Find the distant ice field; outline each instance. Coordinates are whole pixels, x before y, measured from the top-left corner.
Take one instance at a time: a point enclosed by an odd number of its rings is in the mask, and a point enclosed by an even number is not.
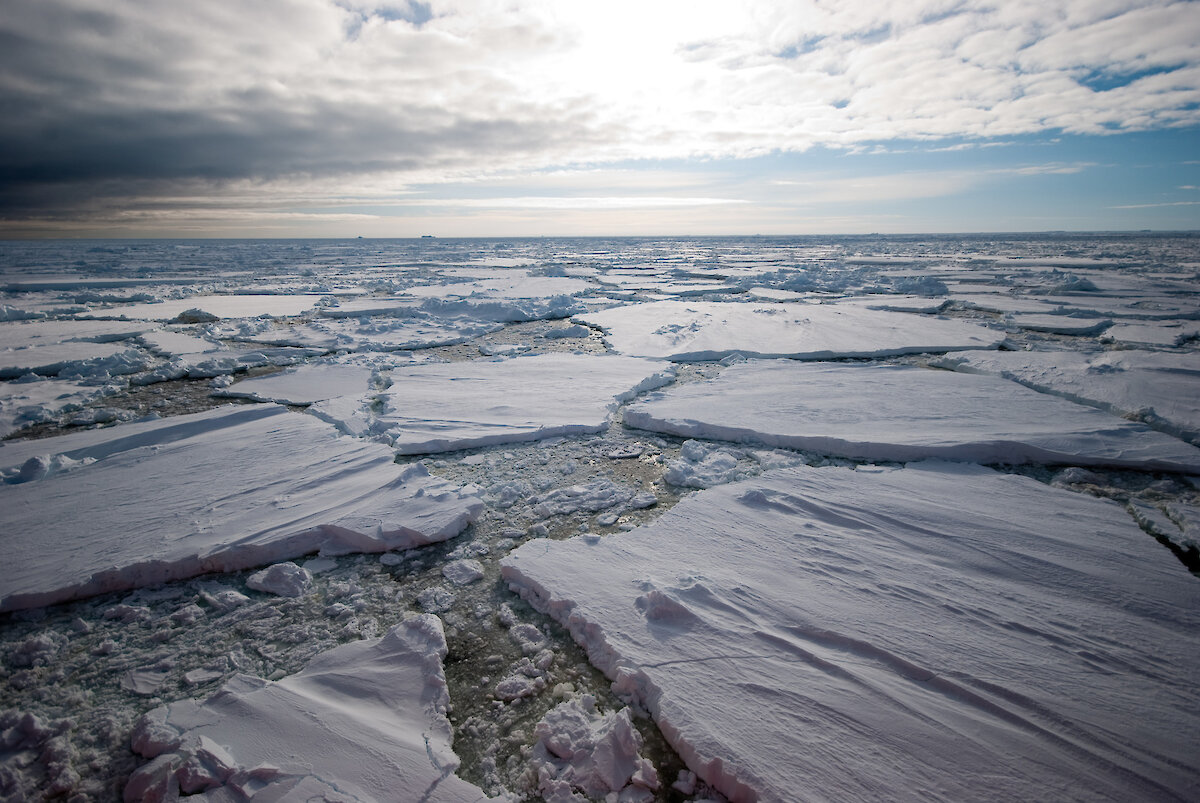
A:
[[[376,799],[606,801],[978,800],[1071,797],[1110,801],[1195,799],[1200,788],[1200,640],[1200,239],[1188,233],[828,237],[0,242],[0,798],[106,800]]]

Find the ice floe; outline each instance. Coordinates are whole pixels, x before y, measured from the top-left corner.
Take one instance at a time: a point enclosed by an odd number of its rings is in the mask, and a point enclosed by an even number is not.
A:
[[[1064,463],[1200,473],[1200,449],[1138,423],[1030,389],[998,377],[963,374],[906,366],[751,361],[727,367],[716,379],[672,387],[635,402],[624,414],[625,425],[687,437],[749,442],[867,460],[908,461],[934,457],[985,463]]]
[[[1037,390],[1145,422],[1154,428],[1200,445],[1200,352],[1157,352],[1138,350],[1091,352],[1064,351],[1019,351],[995,352],[971,351],[937,358],[932,364],[962,372],[992,374],[1012,380]]]
[[[1109,328],[1112,323],[1112,319],[1100,318],[1076,317],[1064,315],[1034,314],[1018,314],[1010,317],[1011,323],[1029,331],[1073,335],[1082,335],[1097,334]]]
[[[1086,799],[1190,798],[1200,780],[1194,747],[1200,737],[1200,649],[1194,636],[1200,624],[1200,585],[1115,504],[967,464],[925,463],[902,469],[790,468],[689,496],[654,523],[617,536],[528,543],[502,560],[502,573],[514,590],[567,626],[619,692],[648,709],[691,770],[735,801],[895,798],[942,800],[1038,799],[1055,789]]]
[[[1190,341],[1200,340],[1200,321],[1163,320],[1158,322],[1136,323],[1122,323],[1111,327],[1104,334],[1102,340],[1132,345],[1147,346],[1170,347],[1182,345]]]
[[[739,303],[663,301],[623,306],[575,317],[588,324],[605,329],[608,344],[622,354],[686,361],[720,359],[731,354],[808,359],[880,356],[996,347],[1003,339],[1003,334],[973,323],[845,305]]]
[[[20,469],[35,460],[37,470],[23,482],[6,487],[0,517],[0,537],[9,567],[0,581],[0,610],[34,607],[69,599],[219,571],[237,571],[319,551],[326,554],[406,548],[453,537],[478,515],[483,504],[417,466],[398,467],[387,447],[342,437],[322,421],[272,405],[228,407],[216,411],[5,446],[0,452],[8,480],[22,480]],[[55,457],[70,460],[69,470],[49,471]],[[53,537],[54,549],[46,549],[45,538]]]
[[[350,404],[344,399],[331,403],[321,402],[310,408],[316,415],[339,424],[346,432],[382,434],[400,454],[440,452],[502,443],[528,441],[560,435],[594,433],[606,429],[610,412],[621,402],[673,380],[672,367],[666,363],[627,357],[556,353],[492,361],[422,365],[392,370],[392,386],[359,403]]]
[[[152,710],[138,723],[133,740],[134,751],[151,760],[132,775],[124,791],[125,801],[168,801],[185,794],[204,793],[203,800],[319,800],[363,803],[404,798],[469,803],[488,799],[480,789],[454,775],[459,763],[452,747],[452,728],[447,717],[450,701],[442,662],[448,651],[440,620],[426,613],[408,618],[381,638],[347,643],[317,656],[301,672],[275,682],[238,674],[205,701],[184,700]]]
[[[171,321],[182,317],[182,322],[203,322],[206,318],[194,314],[186,315],[198,311],[218,319],[244,318],[265,316],[276,317],[295,316],[313,310],[323,297],[317,295],[247,294],[194,296],[157,302],[110,307],[91,311],[87,317],[163,321]]]
[[[271,375],[242,380],[217,392],[222,396],[283,403],[297,405],[305,405],[340,396],[361,397],[372,389],[372,378],[378,375],[378,371],[369,366],[336,362],[309,363]]]
[[[78,409],[88,402],[115,392],[116,388],[105,384],[75,380],[41,378],[35,375],[25,375],[16,380],[0,383],[0,437],[6,436],[29,425],[54,419],[59,414]]]

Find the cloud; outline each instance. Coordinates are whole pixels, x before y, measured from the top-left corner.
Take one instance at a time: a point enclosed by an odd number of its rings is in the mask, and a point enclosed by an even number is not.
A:
[[[809,0],[734,0],[718,5],[671,0],[564,3],[553,0],[279,0],[270,4],[217,0],[181,5],[139,0],[7,0],[0,22],[0,217],[69,215],[157,196],[177,196],[180,183],[205,184],[213,194],[256,187],[266,199],[320,184],[374,196],[402,193],[418,184],[642,160],[743,158],[816,148],[867,149],[896,140],[927,142],[933,150],[995,144],[1008,137],[1049,132],[1100,133],[1200,125],[1200,15],[1195,2],[1164,0],[1066,0],[1062,3],[941,0],[832,4]]]
[[[738,204],[745,204],[747,200],[739,199],[696,197],[610,196],[588,197],[584,196],[518,196],[512,197],[478,198],[437,198],[396,201],[395,205],[472,208],[519,209],[625,209],[679,207],[693,207]]]
[[[1109,209],[1140,209],[1166,207],[1193,206],[1200,205],[1200,201],[1178,201],[1175,202],[1148,203],[1110,206]]]

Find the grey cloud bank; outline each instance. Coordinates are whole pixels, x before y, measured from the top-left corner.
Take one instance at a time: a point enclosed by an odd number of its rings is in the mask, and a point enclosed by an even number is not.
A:
[[[318,195],[327,201],[343,193],[388,199],[409,187],[509,171],[651,159],[735,159],[821,147],[848,149],[888,140],[988,140],[1034,133],[1102,134],[1200,125],[1200,16],[1195,2],[1007,3],[998,8],[975,3],[870,4],[832,11],[815,3],[732,3],[711,11],[671,2],[647,9],[623,0],[595,9],[550,2],[339,3],[308,0],[253,6],[223,0],[173,8],[139,1],[11,0],[0,23],[0,221],[92,218],[152,206],[156,199],[180,196],[180,182],[199,182],[205,196],[221,197],[235,181],[254,182],[258,200],[312,202],[297,186],[326,181]]]

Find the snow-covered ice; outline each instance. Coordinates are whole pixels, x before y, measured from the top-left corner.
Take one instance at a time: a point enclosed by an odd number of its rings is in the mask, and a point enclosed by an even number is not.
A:
[[[94,309],[89,317],[163,321],[171,321],[186,313],[196,310],[223,319],[268,316],[273,317],[295,316],[312,310],[321,300],[321,295],[250,294],[219,295],[194,296],[157,302]]]
[[[0,351],[0,379],[14,378],[31,373],[48,376],[107,376],[129,374],[148,369],[152,363],[149,355],[121,342],[104,342],[75,341],[31,346],[25,348]]]
[[[905,366],[751,361],[727,367],[718,377],[703,383],[676,385],[635,402],[624,412],[626,425],[686,437],[748,442],[874,461],[909,461],[934,457],[984,463],[1061,463],[1200,473],[1200,449],[1142,425],[998,378]]]
[[[1160,430],[1200,445],[1200,352],[1158,352],[1135,350],[1096,352],[1056,350],[1048,351],[964,352],[935,359],[934,365],[963,372],[992,374],[1015,381],[1039,391],[1053,394],[1123,416],[1134,417]]]
[[[670,364],[635,358],[554,353],[492,361],[422,365],[391,371],[392,385],[351,409],[344,403],[314,405],[313,412],[350,430],[384,435],[401,455],[439,452],[563,435],[601,432],[608,426],[608,416],[622,400],[673,381]]]
[[[62,412],[77,409],[88,402],[114,392],[114,387],[79,380],[49,379],[27,374],[19,380],[0,383],[0,438],[30,424],[50,420]]]
[[[1200,569],[1200,478],[1078,464],[1130,448],[1123,416],[1200,445],[1195,328],[1200,312],[1196,237],[1133,234],[904,237],[170,241],[8,241],[0,243],[0,366],[16,352],[0,395],[0,426],[30,440],[0,443],[0,538],[22,542],[1,582],[73,587],[127,572],[131,589],[4,615],[0,632],[0,798],[116,799],[136,764],[129,733],[147,707],[210,695],[239,672],[280,682],[337,644],[378,637],[407,616],[432,612],[443,622],[459,775],[488,793],[642,801],[721,798],[706,782],[748,767],[804,778],[785,798],[1195,797],[1195,647],[1194,598],[1177,594],[1175,613],[1145,612],[1138,596],[1152,586],[1171,593]],[[966,465],[871,474],[827,440],[800,451],[762,445],[810,420],[879,452],[926,428],[971,459],[1054,440],[1066,465],[1001,468],[1042,480],[1001,479]],[[614,558],[555,571],[557,593],[613,605],[572,623],[602,668],[635,652],[641,661],[615,673],[621,700],[562,629],[495,582],[501,558],[516,548],[521,556],[577,549]],[[182,744],[138,782],[203,784],[256,767],[233,749],[252,736]],[[673,373],[679,384],[661,397],[685,399],[705,432],[688,439],[632,429],[625,413]],[[454,543],[371,555],[326,553],[383,549],[423,504],[422,534],[462,514],[475,522]],[[796,387],[737,363],[761,356],[869,360],[877,365],[815,366]],[[258,796],[346,795],[346,786],[326,772],[284,779]],[[214,555],[242,555],[237,572],[157,583]],[[610,618],[648,629],[633,647],[596,651]],[[713,751],[731,771],[695,759],[708,726],[737,749]],[[658,714],[702,778],[684,768],[642,709]],[[964,375],[974,370],[1034,384],[1042,393],[1011,404],[1015,382]],[[781,414],[796,388],[814,408],[806,420]],[[906,662],[939,673],[921,682],[890,671]],[[908,389],[865,380],[890,373],[920,378]],[[825,476],[852,477],[841,496],[815,486]],[[279,720],[280,739],[325,739]],[[679,679],[660,699],[642,677]],[[464,450],[394,460],[396,450]],[[216,410],[221,394],[259,403]],[[374,754],[360,751],[355,772],[373,772]],[[1106,411],[1058,405],[1053,393]],[[994,399],[964,393],[997,382]],[[934,379],[931,364],[965,371]],[[1109,559],[1116,531],[1128,551]],[[206,797],[235,797],[229,782]]]
[[[454,537],[477,516],[483,504],[417,466],[396,467],[390,449],[340,436],[322,421],[272,405],[228,407],[215,413],[168,418],[155,427],[126,426],[19,444],[0,450],[5,465],[31,452],[21,466],[44,455],[68,457],[73,467],[5,488],[0,531],[8,568],[0,582],[0,610],[34,607],[74,598],[216,571],[236,571],[318,551],[328,554],[406,548]],[[46,549],[46,537],[53,537],[53,549]]]
[[[1010,316],[1010,321],[1015,325],[1034,332],[1045,332],[1070,335],[1087,335],[1101,333],[1111,326],[1113,320],[1104,318],[1076,317],[1064,315],[1034,314],[1019,314]]]
[[[1130,345],[1164,347],[1181,345],[1189,341],[1200,340],[1200,321],[1168,321],[1137,323],[1121,323],[1111,327],[1104,334],[1103,340]]]
[[[361,802],[406,799],[473,803],[487,799],[482,790],[453,774],[460,763],[452,748],[452,729],[446,716],[450,703],[442,662],[448,650],[439,618],[426,614],[407,618],[381,638],[348,643],[316,656],[301,672],[276,682],[237,674],[205,701],[182,700],[149,712],[134,730],[133,749],[150,761],[132,776],[123,794],[127,802],[176,800],[179,794],[206,793],[197,798],[210,801],[257,799]]]
[[[568,627],[616,689],[649,710],[691,770],[735,801],[890,799],[952,800],[1043,799],[1050,790],[1070,790],[1071,797],[1112,800],[1192,797],[1200,781],[1194,746],[1200,738],[1200,649],[1194,636],[1200,623],[1200,587],[1115,504],[975,466],[934,462],[899,469],[791,468],[689,496],[653,524],[608,538],[529,542],[502,560],[502,573],[514,590]]]
[[[755,356],[819,359],[880,356],[996,347],[1003,339],[1004,334],[973,323],[845,305],[823,304],[770,304],[663,301],[617,307],[576,317],[587,324],[603,328],[610,346],[622,354],[686,361],[719,359],[734,353]]]
[[[341,396],[362,396],[370,390],[372,378],[377,372],[371,366],[335,362],[307,363],[272,375],[242,380],[218,392],[221,396],[246,398],[297,405],[305,405]]]

